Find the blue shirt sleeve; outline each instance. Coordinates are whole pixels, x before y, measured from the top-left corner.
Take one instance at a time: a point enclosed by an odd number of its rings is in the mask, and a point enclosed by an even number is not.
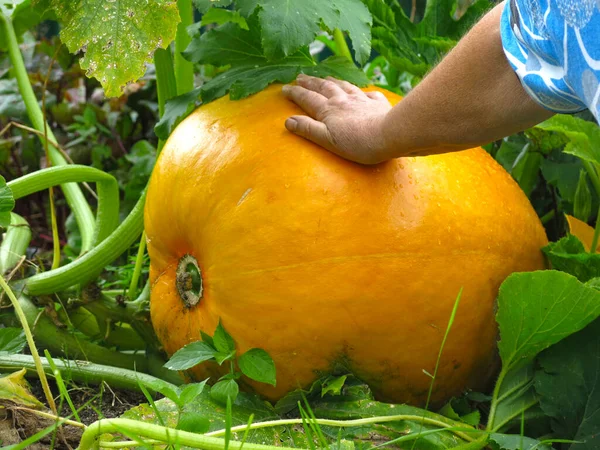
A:
[[[600,0],[507,0],[501,21],[501,30],[502,42],[507,58],[529,95],[542,106],[552,111],[560,113],[574,113],[588,108],[600,121]]]

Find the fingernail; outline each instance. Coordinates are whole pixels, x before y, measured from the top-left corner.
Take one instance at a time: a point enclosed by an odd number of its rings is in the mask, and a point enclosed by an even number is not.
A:
[[[290,131],[294,132],[297,128],[298,123],[295,119],[291,118],[288,118],[285,123],[286,128]]]
[[[306,75],[302,73],[300,73],[297,77],[297,79],[302,79],[307,78],[307,75]]]
[[[289,85],[284,85],[282,88],[282,93],[287,96],[290,92],[291,90],[291,86]]]

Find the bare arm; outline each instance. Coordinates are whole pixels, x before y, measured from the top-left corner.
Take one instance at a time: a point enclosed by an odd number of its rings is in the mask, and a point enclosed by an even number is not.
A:
[[[376,94],[365,94],[349,83],[338,80],[299,76],[296,86],[284,86],[284,93],[303,108],[310,116],[295,116],[286,120],[286,127],[291,131],[312,141],[345,158],[367,164],[372,164],[397,157],[456,151],[482,145],[528,128],[550,117],[554,114],[535,103],[524,90],[504,55],[500,34],[500,19],[504,3],[496,7],[481,20],[425,79],[398,104],[392,109],[386,100]]]

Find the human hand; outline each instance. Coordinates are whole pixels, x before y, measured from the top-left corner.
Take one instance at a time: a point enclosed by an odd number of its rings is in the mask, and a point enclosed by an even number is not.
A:
[[[353,84],[330,77],[323,79],[301,74],[297,78],[297,85],[285,85],[281,92],[304,110],[309,116],[296,115],[287,119],[285,125],[288,130],[317,144],[346,159],[364,164],[375,164],[391,158],[386,153],[384,130],[384,120],[388,112],[392,107],[384,95],[379,92],[364,92]]]

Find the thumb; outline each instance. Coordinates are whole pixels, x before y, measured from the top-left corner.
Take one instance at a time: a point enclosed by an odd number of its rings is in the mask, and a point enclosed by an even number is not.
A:
[[[318,121],[306,116],[292,116],[286,120],[285,127],[290,131],[314,143],[331,151],[334,151],[329,131],[324,123]]]

